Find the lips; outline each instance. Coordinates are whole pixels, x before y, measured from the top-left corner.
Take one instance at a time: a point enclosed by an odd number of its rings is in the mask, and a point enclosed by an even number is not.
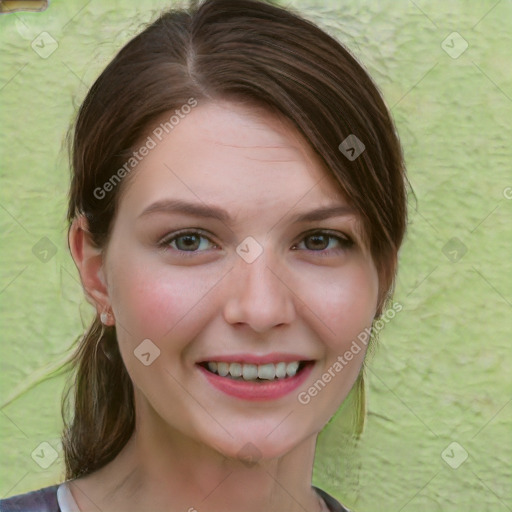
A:
[[[268,363],[276,364],[280,362],[307,361],[313,360],[313,358],[301,354],[283,353],[275,352],[268,354],[248,354],[250,353],[224,355],[220,354],[209,356],[199,361],[200,364],[215,361],[219,361],[231,363],[234,362],[260,365]]]
[[[209,357],[195,364],[209,383],[219,390],[229,395],[248,400],[265,400],[276,399],[289,393],[298,387],[311,373],[315,360],[299,354],[274,353],[265,355],[245,354],[217,355]]]

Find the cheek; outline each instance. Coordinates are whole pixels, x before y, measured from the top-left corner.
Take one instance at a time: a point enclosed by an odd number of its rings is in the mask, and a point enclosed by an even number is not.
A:
[[[314,287],[310,285],[303,295],[309,298],[304,301],[320,322],[323,341],[329,349],[339,352],[345,349],[361,332],[370,327],[376,312],[378,289],[378,281],[377,274],[372,265],[366,266],[353,266],[340,269],[320,281],[316,280]]]
[[[208,292],[208,287],[203,278],[195,271],[186,272],[190,269],[155,266],[140,266],[124,264],[116,267],[115,276],[116,285],[113,291],[113,303],[117,306],[115,311],[116,317],[120,324],[131,336],[140,340],[148,338],[157,342],[176,327],[187,314],[192,314],[194,309],[200,310],[201,298]]]

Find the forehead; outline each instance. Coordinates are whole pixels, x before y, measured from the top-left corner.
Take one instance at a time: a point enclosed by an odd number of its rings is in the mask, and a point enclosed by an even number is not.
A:
[[[347,205],[347,202],[334,178],[325,169],[320,159],[305,140],[288,121],[263,110],[228,102],[207,102],[200,104],[182,118],[159,140],[154,131],[169,120],[174,112],[167,113],[156,119],[141,139],[141,143],[151,138],[155,145],[140,162],[123,187],[119,208],[126,215],[137,215],[151,203],[169,198],[177,198],[217,205],[231,211],[237,219],[268,216],[274,211],[277,217],[294,208],[304,210],[313,205],[317,207],[335,203]]]

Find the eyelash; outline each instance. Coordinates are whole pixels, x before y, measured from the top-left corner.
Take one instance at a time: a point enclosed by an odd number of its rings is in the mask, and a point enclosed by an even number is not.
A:
[[[345,235],[343,236],[336,235],[326,229],[307,232],[299,242],[292,245],[292,250],[296,250],[295,247],[306,239],[316,236],[325,236],[330,239],[334,239],[339,242],[341,247],[334,249],[324,249],[320,250],[304,249],[319,256],[329,256],[332,251],[337,252],[347,250],[354,246],[354,241]],[[203,232],[199,230],[188,230],[180,232],[172,233],[167,235],[158,243],[158,247],[164,250],[169,250],[169,244],[178,239],[190,235],[197,235],[210,241],[212,244],[217,245]],[[177,251],[186,257],[193,257],[199,253],[206,252],[197,250],[191,251],[186,251],[172,247],[171,250]]]

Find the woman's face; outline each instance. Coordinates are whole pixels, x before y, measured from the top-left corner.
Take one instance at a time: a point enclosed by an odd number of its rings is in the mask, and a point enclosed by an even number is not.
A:
[[[358,341],[359,352],[352,342],[371,325],[377,307],[378,277],[371,257],[362,246],[359,221],[314,155],[296,133],[273,116],[231,103],[213,102],[197,105],[160,142],[153,132],[148,133],[156,143],[141,160],[122,195],[102,268],[115,321],[121,355],[134,385],[137,417],[143,424],[161,427],[232,457],[278,457],[321,430],[345,398],[358,375],[367,347]],[[263,382],[213,374],[205,368],[208,362],[222,362],[217,371],[243,372],[248,379],[260,370]],[[281,377],[285,368],[293,375],[293,361],[311,361],[293,377]],[[339,208],[336,214],[315,217],[313,212],[329,207]],[[202,215],[191,210],[215,209],[216,214]],[[269,380],[277,370],[279,379]],[[310,213],[310,220],[297,218]]]

